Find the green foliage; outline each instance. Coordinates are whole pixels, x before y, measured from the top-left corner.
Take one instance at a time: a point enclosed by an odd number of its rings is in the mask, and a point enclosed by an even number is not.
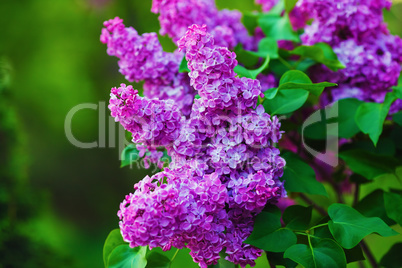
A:
[[[287,250],[284,255],[285,258],[288,258],[306,267],[317,268],[337,268],[346,267],[346,258],[344,252],[340,246],[334,241],[329,239],[311,239],[312,240],[309,246],[302,244],[294,245]]]
[[[309,92],[317,96],[321,95],[325,87],[334,86],[337,84],[324,82],[320,83],[312,83],[311,79],[303,72],[296,70],[290,70],[283,74],[279,82],[278,88],[270,89],[266,92],[266,97],[263,104],[267,112],[272,115],[277,114],[286,114],[294,111],[300,108],[307,100]]]
[[[323,185],[319,182],[316,179],[314,170],[307,164],[301,160],[298,156],[289,152],[283,153],[283,157],[286,161],[286,165],[284,169],[284,173],[282,178],[285,182],[285,190],[292,192],[298,192],[328,196],[326,191]]]
[[[190,258],[182,258],[189,255],[183,252],[184,255],[180,254],[179,249],[173,249],[170,251],[163,251],[158,247],[148,251],[148,247],[141,247],[131,248],[128,243],[123,240],[119,229],[114,229],[109,234],[105,242],[103,250],[103,257],[105,268],[171,268],[174,260],[178,266],[192,267],[192,265],[196,266]],[[230,263],[221,259],[218,267],[228,268],[232,266],[221,266],[224,264]],[[170,256],[172,252],[174,256]]]
[[[245,12],[244,14],[243,12],[242,21],[243,25],[245,26],[248,31],[250,35],[253,35],[256,27],[258,26],[258,16],[260,15],[253,13],[249,12]]]
[[[299,205],[295,205],[287,207],[282,216],[283,222],[285,223],[286,227],[291,229],[294,230],[306,230],[308,227],[310,223],[312,215],[312,206],[306,207]]]
[[[356,112],[355,119],[358,126],[363,133],[368,134],[370,138],[373,142],[375,146],[376,145],[383,130],[383,125],[392,103],[398,98],[400,98],[402,94],[401,92],[402,88],[394,87],[394,91],[386,94],[385,99],[383,103],[367,102],[360,105]]]
[[[143,247],[131,248],[128,243],[124,242],[119,229],[115,229],[110,233],[105,242],[103,253],[103,257],[105,264],[105,268],[145,268],[147,264],[146,253],[148,247]]]
[[[266,252],[267,256],[267,260],[268,259],[270,264],[273,265],[281,265],[286,267],[287,268],[295,268],[297,265],[297,263],[288,258],[284,258],[284,253]]]
[[[370,180],[373,180],[381,175],[390,173],[394,175],[396,167],[400,165],[399,161],[394,158],[390,156],[380,155],[376,154],[366,151],[357,149],[341,152],[339,155],[340,158],[344,160],[351,170],[356,173],[361,175]]]
[[[111,253],[108,258],[107,268],[144,268],[147,266],[147,262],[146,255],[147,247],[142,247],[132,248],[127,244],[125,245],[120,245],[113,249]]]
[[[354,247],[366,236],[372,233],[376,233],[385,237],[399,234],[389,227],[378,217],[366,217],[362,215],[354,209],[346,205],[337,203],[331,205],[328,210],[328,213],[331,219],[328,223],[329,229],[336,240],[343,248],[350,249]]]
[[[354,119],[356,111],[362,101],[352,98],[348,98],[346,99],[342,99],[333,104],[331,107],[325,109],[327,115],[336,115],[336,117],[331,118],[330,124],[323,120],[306,127],[303,133],[306,137],[314,139],[326,139],[330,136],[344,138],[350,138],[357,134],[360,130],[357,125]],[[321,110],[321,113],[324,113],[324,110]],[[336,129],[333,128],[336,126]]]
[[[263,105],[267,113],[271,115],[283,114],[287,114],[296,110],[303,106],[307,99],[309,94],[308,91],[299,89],[290,89],[288,90],[278,91],[273,99],[264,99]]]
[[[139,152],[136,148],[135,144],[130,144],[124,148],[121,154],[121,165],[120,167],[130,166],[132,163],[136,162],[139,158]]]
[[[179,68],[179,72],[181,73],[186,72],[190,72],[190,69],[188,67],[188,63],[185,57],[186,56],[184,56],[180,64]]]
[[[278,209],[274,208],[273,210],[269,211],[264,211],[257,215],[254,225],[253,231],[249,237],[243,242],[271,252],[282,252],[297,242],[296,235],[290,230],[286,228],[282,228],[280,220],[280,212],[278,213]]]
[[[380,189],[377,189],[372,192],[359,201],[355,207],[356,210],[360,212],[363,216],[368,217],[378,217],[384,221],[387,225],[391,225],[395,223],[395,222],[388,217],[386,211],[385,212],[384,195],[384,191]]]
[[[393,113],[392,119],[393,121],[401,126],[402,126],[402,111],[401,111],[399,112],[398,112],[394,114]]]
[[[268,56],[270,59],[276,59],[279,57],[278,50],[278,46],[277,41],[271,38],[267,37],[265,37],[259,42],[257,51],[253,51],[245,50],[239,45],[235,48],[235,52],[237,56],[238,61],[245,65],[246,66],[253,66],[257,64],[259,62],[260,58],[265,58],[265,60]]]
[[[394,244],[390,250],[383,256],[380,262],[381,267],[390,268],[398,268],[402,267],[402,259],[401,255],[402,249],[402,243],[396,243],[398,244]]]
[[[288,40],[296,42],[300,42],[300,38],[299,38],[298,34],[293,31],[288,15],[286,13],[282,16],[275,14],[275,9],[269,13],[261,15],[258,20],[258,24],[263,31],[265,35],[276,40]]]
[[[147,263],[146,268],[170,268],[171,266],[171,261],[169,258],[162,254],[158,252],[152,251],[151,250],[147,256]]]
[[[244,77],[250,78],[252,79],[256,79],[256,77],[268,67],[270,60],[269,56],[267,56],[263,64],[257,69],[253,70],[249,70],[244,67],[240,65],[238,65],[234,68],[234,72],[236,72],[239,76]]]
[[[108,259],[109,256],[114,249],[118,246],[127,244],[123,239],[120,232],[120,229],[113,229],[109,234],[105,242],[103,250],[103,259],[105,267],[107,267]]]
[[[286,0],[284,1],[285,7],[285,9],[287,13],[290,13],[292,11],[296,4],[298,0]]]
[[[400,191],[396,193],[392,192],[384,192],[384,203],[387,216],[398,223],[398,224],[402,226],[402,196],[401,191]]]
[[[303,57],[312,59],[318,63],[322,63],[323,64],[333,71],[337,71],[337,70],[345,68],[345,67],[338,59],[332,48],[328,44],[320,42],[322,43],[317,43],[311,46],[306,46],[304,45],[300,46],[289,52],[292,54],[299,55]]]

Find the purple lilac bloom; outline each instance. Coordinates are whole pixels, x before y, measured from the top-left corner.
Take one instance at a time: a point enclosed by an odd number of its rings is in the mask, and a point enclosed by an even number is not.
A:
[[[180,49],[185,49],[190,71],[190,83],[201,98],[195,99],[189,118],[176,116],[177,108],[171,101],[158,101],[140,97],[132,87],[123,85],[119,88],[112,89],[110,108],[114,117],[128,130],[133,133],[133,140],[148,146],[148,135],[155,139],[152,145],[165,146],[172,159],[170,167],[152,177],[146,177],[135,186],[135,193],[128,195],[121,205],[119,213],[121,230],[124,238],[132,247],[148,245],[168,250],[173,246],[178,248],[189,247],[194,261],[202,267],[217,263],[220,251],[225,251],[227,255],[226,259],[245,268],[247,264],[253,265],[263,251],[243,242],[252,232],[254,219],[267,203],[275,203],[286,194],[282,183],[279,179],[283,174],[284,160],[280,157],[278,149],[273,146],[282,136],[278,119],[267,114],[262,106],[257,106],[258,97],[263,96],[259,81],[246,78],[239,78],[233,69],[237,64],[236,55],[225,47],[216,46],[211,34],[207,33],[206,26],[192,25],[178,44]],[[160,130],[155,134],[146,130],[155,128]],[[162,115],[155,126],[151,119],[157,118]],[[164,116],[169,108],[173,116]],[[148,106],[154,107],[150,112],[146,112]]]
[[[175,101],[179,108],[186,117],[191,113],[191,107],[195,94],[194,90],[189,85],[189,79],[187,74],[178,72],[180,63],[183,57],[183,53],[176,52],[172,53],[164,52],[160,44],[156,33],[146,33],[140,36],[136,30],[131,27],[125,27],[122,19],[117,17],[104,23],[105,28],[102,29],[101,42],[107,44],[107,53],[112,56],[119,57],[119,70],[129,82],[144,80],[144,95],[149,98],[164,100],[171,99]]]
[[[205,267],[216,262],[220,258],[219,253],[225,246],[225,228],[231,224],[227,217],[227,213],[224,208],[227,200],[227,188],[222,184],[217,175],[213,173],[202,177],[198,176],[194,170],[188,166],[174,171],[167,169],[151,177],[146,177],[135,185],[135,193],[127,195],[125,199],[121,204],[119,212],[121,232],[125,241],[129,241],[131,247],[144,246],[149,245],[150,248],[160,247],[167,251],[173,246],[177,248],[187,247],[191,250],[190,254],[201,267]]]
[[[150,99],[138,96],[138,91],[133,89],[132,85],[126,86],[124,83],[118,88],[112,88],[109,107],[112,116],[128,131],[132,133],[133,143],[140,143],[152,148],[162,146],[169,147],[179,135],[181,123],[183,119],[182,115],[173,100],[158,100]]]
[[[190,25],[195,24],[206,24],[209,28],[212,35],[214,36],[216,44],[233,49],[240,42],[243,46],[250,50],[253,44],[253,39],[248,33],[241,21],[242,14],[238,11],[223,10],[219,11],[216,6],[214,0],[153,0],[151,12],[159,13],[159,19],[161,27],[160,34],[167,35],[172,38],[174,42],[178,41],[185,33]]]
[[[255,3],[260,5],[262,6],[262,10],[265,12],[267,12],[271,10],[279,1],[280,0],[255,0]]]
[[[349,39],[354,39],[358,43],[364,42],[365,38],[370,37],[376,37],[380,33],[389,33],[383,18],[382,9],[391,7],[391,1],[385,0],[346,0],[336,1],[324,0],[320,1],[308,0],[300,0],[296,5],[296,9],[309,11],[310,15],[313,20],[312,24],[305,27],[305,32],[302,36],[302,40],[304,44],[311,45],[317,42],[324,42],[328,43],[332,46],[338,44],[342,41]]]
[[[383,8],[390,8],[392,1],[380,0],[367,0],[363,1],[349,0],[335,1],[325,0],[321,1],[301,0],[296,4],[296,9],[300,12],[310,12],[310,16],[314,19],[311,25],[305,26],[305,32],[301,37],[303,44],[312,45],[318,42],[326,42],[332,46],[339,59],[347,67],[334,73],[324,66],[314,67],[311,72],[314,81],[327,81],[336,83],[340,86],[331,90],[330,96],[323,96],[323,104],[344,98],[353,97],[364,101],[379,102],[383,101],[386,93],[390,91],[392,86],[396,85],[401,71],[402,55],[402,38],[390,34],[384,21],[382,12]],[[402,108],[400,100],[391,107],[391,113]]]

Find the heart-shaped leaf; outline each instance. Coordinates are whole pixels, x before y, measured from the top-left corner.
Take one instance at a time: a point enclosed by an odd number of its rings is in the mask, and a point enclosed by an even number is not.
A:
[[[356,210],[366,217],[378,217],[382,219],[387,225],[391,225],[395,223],[395,222],[388,217],[385,209],[384,200],[384,191],[380,189],[376,189],[376,190],[372,192],[359,201],[355,207]]]
[[[266,111],[271,115],[282,114],[286,114],[294,111],[298,109],[303,106],[307,99],[309,94],[309,92],[305,90],[300,90],[298,89],[294,90],[290,89],[288,90],[278,91],[276,95],[273,99],[264,99],[263,105]]]
[[[106,267],[108,258],[111,253],[113,250],[115,248],[120,245],[125,245],[128,243],[124,241],[121,234],[120,229],[113,229],[109,234],[105,242],[103,250],[103,258],[105,267]]]
[[[324,43],[317,43],[311,46],[307,46],[303,45],[296,48],[289,53],[312,59],[317,62],[326,65],[330,70],[335,71],[345,68],[345,67],[338,59],[332,48],[328,44]]]
[[[358,126],[363,133],[368,134],[370,138],[376,146],[383,129],[383,125],[392,103],[396,100],[395,92],[391,92],[386,94],[385,99],[383,103],[379,103],[369,102],[362,103],[356,111],[355,120]]]
[[[297,242],[297,237],[290,229],[282,228],[280,220],[280,216],[273,211],[263,211],[255,218],[253,233],[243,242],[271,252],[282,252]]]
[[[329,228],[332,234],[341,246],[347,249],[350,249],[354,247],[366,236],[372,233],[376,233],[384,237],[396,235],[398,234],[386,224],[378,217],[366,217],[362,215],[354,209],[346,205],[335,203],[328,208],[328,213],[331,219],[328,223]]]
[[[130,165],[139,159],[139,152],[136,148],[135,144],[130,144],[126,147],[125,147],[121,154],[121,167],[129,166]]]
[[[286,250],[284,257],[292,260],[298,263],[304,267],[313,268],[339,268],[346,267],[346,258],[343,249],[334,241],[330,239],[313,239],[313,244],[312,242],[311,249],[308,245],[300,244],[294,245]]]
[[[356,173],[361,175],[370,180],[373,180],[381,175],[391,173],[391,174],[395,173],[396,167],[400,165],[399,161],[393,157],[389,156],[374,154],[370,152],[358,149],[341,152],[339,155],[340,158],[344,160],[351,170]]]

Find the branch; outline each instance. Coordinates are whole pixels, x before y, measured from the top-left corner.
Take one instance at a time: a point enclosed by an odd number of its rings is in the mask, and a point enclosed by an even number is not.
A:
[[[363,239],[360,243],[360,245],[368,260],[373,268],[377,268],[379,267],[376,260],[375,259],[367,244]]]

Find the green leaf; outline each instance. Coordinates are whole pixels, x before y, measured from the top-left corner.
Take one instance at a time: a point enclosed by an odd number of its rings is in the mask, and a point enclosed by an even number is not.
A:
[[[234,48],[234,52],[236,53],[236,58],[244,67],[249,68],[253,68],[258,64],[260,60],[260,56],[256,52],[243,49],[241,44],[239,44]],[[267,55],[264,55],[264,59],[265,57]]]
[[[339,111],[338,120],[339,137],[344,138],[350,138],[357,134],[360,131],[354,119],[357,110],[361,102],[360,100],[352,98],[348,98],[346,99],[342,99],[337,102],[338,104],[338,113]]]
[[[381,267],[390,268],[398,268],[402,267],[402,260],[401,256],[402,248],[402,243],[397,243],[392,246],[392,247],[382,258],[380,262]]]
[[[270,115],[285,114],[292,112],[298,109],[303,106],[307,99],[309,94],[309,92],[305,90],[295,89],[290,89],[288,90],[278,91],[276,95],[273,99],[265,99],[263,103],[264,108]]]
[[[169,258],[162,254],[157,252],[151,251],[150,252],[146,257],[147,261],[146,268],[168,268],[171,266],[171,262]]]
[[[385,210],[384,199],[384,191],[380,189],[376,189],[376,190],[372,192],[359,201],[355,207],[356,210],[360,212],[363,216],[368,217],[378,217],[382,219],[387,225],[391,225],[395,223],[395,222],[388,217]]]
[[[259,14],[247,12],[245,13],[243,13],[242,20],[243,25],[245,26],[248,31],[250,35],[254,35],[255,28],[258,26],[258,20]]]
[[[130,165],[139,159],[139,152],[136,148],[135,144],[130,144],[122,151],[121,156],[121,166],[119,167],[124,167]]]
[[[285,0],[285,9],[287,13],[290,13],[292,11],[296,4],[298,0]]]
[[[365,102],[360,105],[356,112],[355,119],[358,126],[363,133],[368,134],[370,138],[373,142],[376,145],[381,134],[383,129],[383,125],[390,108],[391,104],[397,99],[395,95],[392,91],[391,93],[387,93],[384,102],[382,103]]]
[[[359,244],[351,249],[344,249],[344,251],[346,258],[346,262],[349,263],[362,260],[365,260],[362,250]],[[331,239],[333,240],[334,238],[330,231],[328,227],[328,225],[324,226],[326,225],[314,229],[314,237],[324,238]],[[328,222],[329,218],[327,215],[323,220],[318,223],[320,224]]]
[[[266,252],[267,260],[268,258],[269,263],[276,266],[281,265],[286,267],[287,268],[295,268],[297,267],[297,263],[287,258],[284,258],[283,253],[270,252]]]
[[[300,42],[299,36],[293,31],[288,15],[286,14],[283,16],[279,16],[271,13],[271,14],[262,15],[258,20],[259,25],[265,34],[267,36],[277,41],[280,40],[290,40],[296,42]]]
[[[145,268],[147,264],[146,254],[147,250],[147,247],[140,247],[132,248],[127,244],[125,245],[120,245],[113,249],[111,253],[108,258],[107,268]]]
[[[394,220],[400,225],[402,226],[402,195],[397,193],[389,192],[385,192],[384,195],[384,199],[385,209],[388,217]]]
[[[394,174],[397,166],[400,165],[399,161],[394,158],[389,156],[381,155],[374,154],[370,152],[357,149],[341,152],[339,155],[340,158],[344,160],[351,170],[356,173],[361,175],[370,180],[372,180],[381,175],[390,173]]]
[[[362,101],[352,98],[348,98],[346,99],[342,99],[333,104],[331,107],[326,107],[324,112],[323,108],[320,112],[326,114],[326,119],[330,115],[334,115],[337,117],[333,117],[329,120],[322,120],[310,125],[305,128],[303,133],[307,138],[316,139],[327,139],[329,136],[345,138],[351,138],[360,131],[354,119],[356,111]]]
[[[278,92],[278,88],[272,88],[268,89],[268,90],[264,92],[264,98],[267,99],[273,99],[276,95]]]
[[[290,70],[283,74],[281,78],[280,77],[279,85],[281,85],[285,84],[289,82],[304,84],[312,84],[312,82],[310,78],[303,72],[296,70]]]
[[[326,82],[317,83],[311,84],[305,84],[288,82],[280,86],[279,85],[279,89],[303,89],[308,91],[313,94],[317,96],[320,96],[322,93],[325,87],[329,87],[336,86],[337,84]]]
[[[292,260],[296,262],[305,267],[312,268],[339,268],[346,267],[346,258],[342,248],[334,241],[330,239],[321,239],[317,240],[313,239],[312,247],[302,244],[298,244],[293,246],[286,250],[284,257]]]
[[[263,211],[255,218],[253,233],[243,242],[249,244],[264,250],[272,252],[282,252],[297,242],[297,237],[292,231],[288,229],[282,228],[280,220],[280,216],[273,212]]]
[[[322,43],[317,43],[311,46],[307,46],[303,45],[296,48],[290,52],[291,54],[300,55],[300,56],[312,59],[317,62],[323,64],[333,71],[337,71],[337,70],[345,68],[345,67],[338,59],[336,54],[334,53],[332,48],[328,44],[320,42]]]
[[[366,217],[362,215],[354,209],[346,205],[335,203],[328,208],[328,213],[331,219],[328,223],[329,229],[334,237],[341,246],[347,249],[350,249],[354,247],[366,236],[372,233],[376,233],[384,237],[396,235],[398,234],[381,220],[379,217]]]
[[[311,220],[312,212],[312,206],[306,207],[299,205],[294,205],[286,208],[283,214],[282,218],[287,228],[289,228],[295,230],[307,230]]]
[[[304,89],[317,96],[321,95],[325,87],[328,87],[337,86],[337,84],[326,82],[316,83],[312,83],[311,79],[304,73],[300,71],[296,70],[291,70],[289,71],[288,71],[282,76],[280,80],[278,89],[280,90],[287,89]]]
[[[400,86],[396,86],[392,87],[393,91],[394,95],[395,93],[396,98],[401,99],[402,99],[402,85]]]
[[[309,165],[304,162],[296,155],[289,152],[283,153],[283,157],[286,161],[286,164],[282,178],[285,182],[285,190],[292,192],[300,192],[319,195],[328,196],[327,192],[322,184],[316,180],[315,172]]]
[[[234,68],[234,72],[243,77],[251,78],[252,79],[256,79],[257,76],[268,67],[270,59],[268,55],[262,65],[262,66],[257,69],[253,70],[249,70],[244,67],[240,65],[238,65]]]
[[[184,56],[180,64],[179,69],[179,73],[188,72],[190,72],[190,69],[188,67],[188,63],[185,56]]]
[[[272,59],[276,59],[279,57],[278,50],[278,46],[277,41],[271,38],[267,37],[261,39],[258,45],[258,52],[245,50],[243,51],[251,58],[257,57],[262,58],[266,58],[268,54],[271,60]]]
[[[381,138],[377,144],[376,147],[370,140],[366,140],[354,141],[353,143],[345,144],[342,148],[342,150],[353,149],[360,149],[369,152],[373,154],[380,155],[391,156],[395,155],[396,150],[395,147],[395,143],[392,139],[388,138]]]
[[[103,258],[105,267],[107,267],[107,261],[109,256],[113,250],[115,248],[120,245],[124,245],[128,244],[123,240],[120,230],[121,229],[113,229],[109,234],[105,242],[103,249]]]
[[[393,114],[392,118],[394,122],[395,121],[398,125],[402,126],[402,111],[398,112],[394,114]]]

